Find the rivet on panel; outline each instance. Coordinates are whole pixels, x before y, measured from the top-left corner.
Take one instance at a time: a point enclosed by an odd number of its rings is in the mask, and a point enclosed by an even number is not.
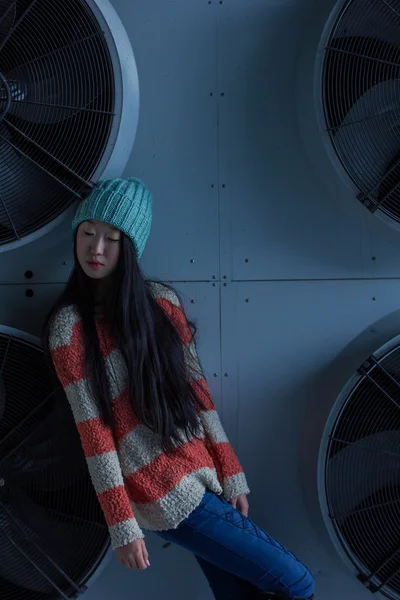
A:
[[[214,377],[218,377],[218,374],[216,373],[213,374]]]
[[[223,283],[223,286],[226,287],[227,287],[227,283]]]
[[[247,257],[245,260],[245,263],[248,263],[249,261],[249,260]]]
[[[226,280],[227,278],[226,274],[225,276],[224,274],[223,279]]]
[[[372,261],[376,261],[376,257],[374,255],[372,258]]]
[[[224,92],[220,92],[222,93],[220,94],[222,97],[226,95],[225,94]]]
[[[372,301],[376,301],[376,297],[372,297]]]
[[[215,287],[216,287],[216,283],[212,283],[212,286]]]
[[[228,377],[228,373],[224,373],[224,377]]]
[[[247,297],[245,300],[246,303],[249,303],[250,301],[249,297],[248,299]]]
[[[32,289],[27,289],[25,293],[26,296],[30,298],[31,297],[33,297],[34,293]]]
[[[193,264],[195,262],[194,259],[190,259],[190,263]]]
[[[191,303],[194,304],[195,302],[194,298],[193,300],[192,298]]]
[[[68,264],[67,260],[66,262],[65,260],[63,263],[64,266],[67,266]]]
[[[211,188],[215,188],[215,184],[211,184]]]
[[[215,274],[214,276],[213,274],[212,279],[215,280],[216,278]]]
[[[226,184],[222,184],[222,188],[226,188]]]
[[[32,279],[33,277],[33,272],[29,270],[27,271],[26,271],[24,275],[26,279]]]

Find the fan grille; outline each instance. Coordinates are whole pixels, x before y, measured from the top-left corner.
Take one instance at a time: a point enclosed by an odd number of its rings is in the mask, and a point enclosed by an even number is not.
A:
[[[55,600],[75,597],[84,590],[85,583],[104,557],[109,545],[108,531],[89,476],[77,432],[68,403],[63,393],[54,393],[48,377],[41,350],[33,344],[8,334],[0,333],[0,372],[1,378],[0,421],[0,597],[4,600]]]
[[[326,126],[333,147],[341,163],[359,190],[358,199],[372,212],[379,210],[395,222],[400,222],[400,0],[352,0],[347,2],[338,16],[326,45],[323,72],[323,102]]]
[[[400,599],[400,342],[379,358],[373,356],[360,368],[357,382],[347,396],[329,435],[325,464],[325,492],[329,516],[335,532],[344,550],[359,572],[359,578],[373,593],[380,592],[392,599]]]
[[[86,2],[79,0],[0,0],[0,72],[4,79],[0,87],[0,113],[4,115],[0,122],[0,246],[13,242],[33,233],[55,219],[92,186],[90,180],[98,167],[108,145],[115,116],[115,85],[111,57],[102,29]]]

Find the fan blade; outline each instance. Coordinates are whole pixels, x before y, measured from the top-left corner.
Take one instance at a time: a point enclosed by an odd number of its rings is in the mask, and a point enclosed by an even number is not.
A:
[[[49,199],[43,191],[49,188],[49,175],[43,170],[13,148],[7,141],[18,144],[19,139],[4,123],[0,123],[0,163],[1,167],[0,176],[0,227],[4,230],[0,232],[0,241],[7,235],[14,237],[14,235],[26,227],[28,223],[35,223],[43,211],[48,207]],[[18,204],[14,201],[18,197]]]
[[[351,166],[352,172],[357,174],[357,179],[363,182],[365,189],[374,189],[378,181],[383,178],[394,156],[398,153],[400,134],[400,79],[381,82],[370,88],[349,110],[335,135],[335,142],[339,148],[347,164]],[[357,140],[357,148],[364,148],[364,159],[360,160],[359,153],[354,151],[354,143],[349,143],[349,140]]]
[[[6,400],[6,394],[4,382],[3,378],[0,374],[0,420],[1,420],[4,413]],[[1,231],[0,233],[0,239],[1,237]]]
[[[379,493],[381,486],[382,478],[380,474],[385,473],[385,483],[389,486],[395,486],[398,480],[398,464],[400,456],[400,431],[382,431],[362,438],[346,447],[331,458],[329,463],[330,477],[332,481],[342,481],[340,486],[333,486],[330,490],[332,507],[341,515],[346,515],[354,511],[370,495]],[[347,494],[342,494],[345,489]]]
[[[14,25],[16,13],[16,0],[0,0],[0,46],[8,35]]]
[[[87,478],[87,469],[75,424],[66,398],[64,396],[56,399],[54,410],[49,413],[41,426],[23,443],[8,458],[7,463],[18,476],[21,485],[26,487],[31,485],[42,492],[62,490],[72,485],[76,485],[79,480]]]
[[[57,51],[56,56],[54,52],[21,65],[4,74],[11,89],[12,103],[9,113],[28,122],[42,124],[54,124],[64,121],[83,109],[87,109],[91,104],[101,93],[101,79],[93,69],[93,62],[80,57],[93,55],[93,39],[88,39],[74,44],[73,49],[66,47]]]
[[[0,555],[2,559],[0,563],[0,577],[19,586],[35,591],[45,593],[54,593],[55,587],[40,573],[39,569],[59,588],[64,589],[69,586],[65,574],[71,573],[76,563],[76,553],[72,550],[78,546],[80,534],[78,525],[71,522],[66,523],[51,516],[18,487],[18,481],[11,476],[7,478],[6,484],[7,488],[2,495],[0,503]],[[30,558],[25,558],[24,554]]]

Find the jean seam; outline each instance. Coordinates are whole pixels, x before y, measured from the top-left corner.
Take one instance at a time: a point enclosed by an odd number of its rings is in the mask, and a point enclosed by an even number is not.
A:
[[[189,523],[185,524],[194,531],[201,534],[219,544],[231,552],[238,555],[242,558],[261,569],[265,573],[260,578],[260,580],[264,578],[267,574],[277,582],[283,586],[291,593],[287,585],[266,569],[262,566],[245,556],[241,553],[234,550],[220,541],[203,532],[199,532],[196,528]],[[222,517],[210,511],[205,511],[207,512],[215,517],[222,519]]]

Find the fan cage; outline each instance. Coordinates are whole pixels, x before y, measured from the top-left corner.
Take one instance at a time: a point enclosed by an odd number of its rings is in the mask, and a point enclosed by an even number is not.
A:
[[[355,568],[359,580],[373,593],[380,593],[392,600],[400,599],[400,374],[400,336],[368,358],[342,392],[328,420],[320,452],[320,467],[322,471],[321,505],[326,522],[333,541],[342,556]]]
[[[326,132],[339,164],[358,190],[357,197],[372,213],[376,212],[397,226],[400,222],[400,6],[399,0],[349,0],[342,5],[331,27],[325,44],[321,84],[322,105]]]
[[[4,114],[0,124],[0,160],[2,167],[0,178],[0,247],[24,239],[54,221],[76,201],[88,193],[93,186],[92,178],[105,158],[112,150],[118,130],[114,125],[118,115],[113,61],[103,27],[87,3],[82,0],[65,0],[56,3],[52,0],[0,0],[0,72],[3,77],[0,87],[0,113]]]
[[[55,389],[49,377],[42,351],[34,339],[18,331],[0,328],[0,377],[5,390],[1,397],[0,424],[0,554],[2,558],[0,566],[0,597],[4,600],[65,600],[80,595],[105,558],[109,548],[108,530],[90,478],[71,411],[62,389]]]

